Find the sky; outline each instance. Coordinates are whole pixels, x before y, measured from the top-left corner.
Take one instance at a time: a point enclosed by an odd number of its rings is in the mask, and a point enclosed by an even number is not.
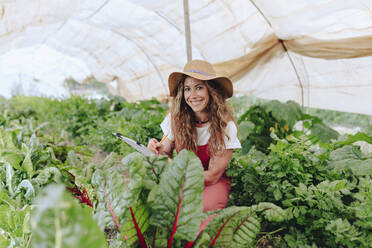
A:
[[[63,87],[63,82],[66,78],[71,77],[80,82],[92,73],[85,63],[75,58],[63,54],[53,49],[46,46],[41,46],[36,46],[18,49],[14,49],[0,56],[0,96],[8,98],[16,94],[55,97],[59,98],[69,96],[68,90]]]

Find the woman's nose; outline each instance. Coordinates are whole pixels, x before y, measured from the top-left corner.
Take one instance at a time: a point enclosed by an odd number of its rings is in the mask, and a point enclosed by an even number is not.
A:
[[[191,92],[191,96],[197,96],[197,91],[194,89],[192,89]]]

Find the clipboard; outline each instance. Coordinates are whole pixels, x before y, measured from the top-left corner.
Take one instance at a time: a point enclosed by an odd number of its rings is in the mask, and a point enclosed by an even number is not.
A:
[[[145,146],[139,142],[137,142],[127,137],[125,137],[120,133],[113,133],[113,135],[114,135],[122,140],[139,152],[145,156],[151,156],[156,154],[152,152],[152,151]]]

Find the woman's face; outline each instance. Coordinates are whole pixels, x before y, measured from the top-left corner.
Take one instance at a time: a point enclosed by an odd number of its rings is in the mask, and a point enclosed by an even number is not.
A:
[[[208,90],[206,85],[204,81],[187,76],[184,82],[184,97],[186,102],[192,109],[195,113],[199,112],[203,112],[206,108],[209,102],[209,98],[210,98]]]

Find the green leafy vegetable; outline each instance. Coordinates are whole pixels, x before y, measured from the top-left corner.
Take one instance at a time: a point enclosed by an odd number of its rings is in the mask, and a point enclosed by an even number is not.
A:
[[[107,247],[106,239],[103,234],[99,229],[92,216],[90,208],[84,208],[73,200],[72,196],[65,191],[65,187],[61,185],[50,185],[43,190],[36,200],[36,208],[33,210],[31,219],[32,239],[32,247],[83,247],[96,247],[98,248]]]

